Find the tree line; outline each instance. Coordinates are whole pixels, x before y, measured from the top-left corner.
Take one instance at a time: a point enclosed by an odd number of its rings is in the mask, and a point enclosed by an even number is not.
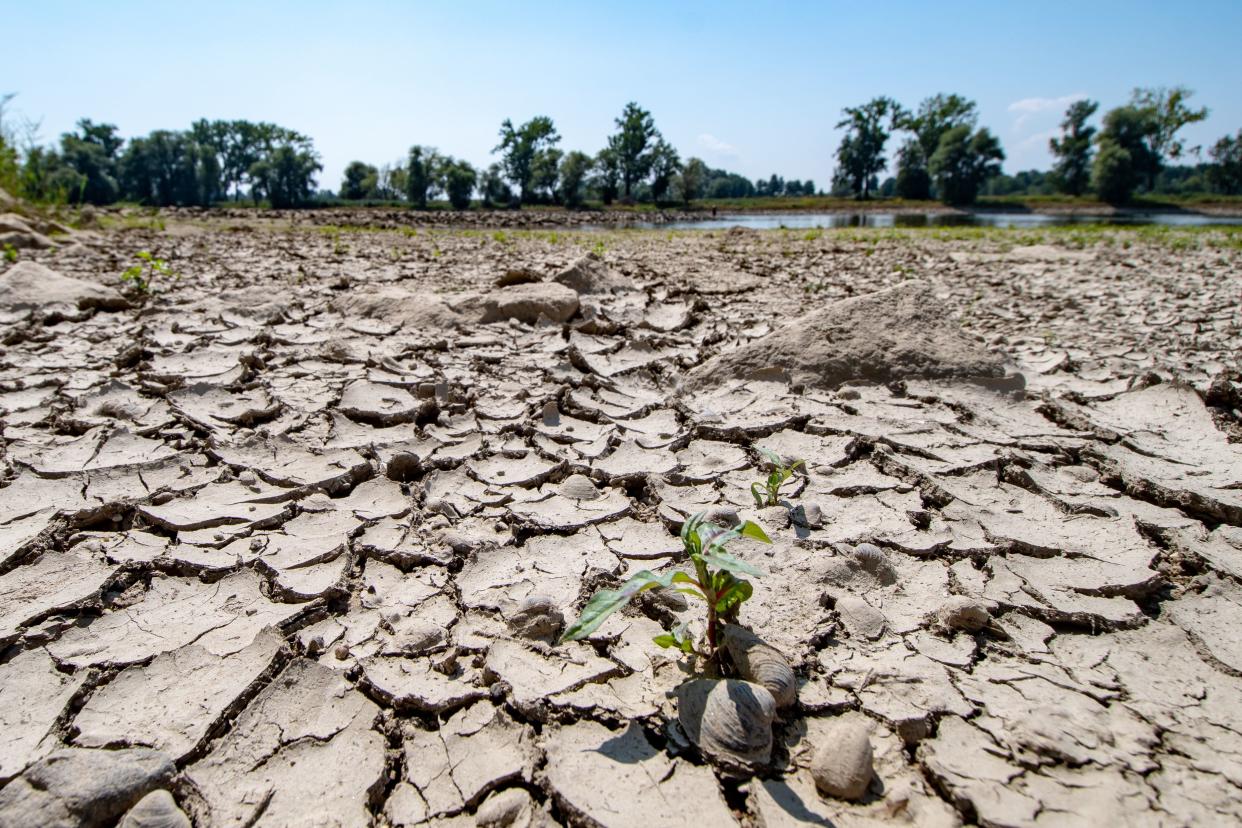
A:
[[[935,197],[949,204],[972,204],[980,194],[1041,193],[1082,196],[1090,193],[1111,204],[1125,204],[1138,193],[1190,191],[1191,186],[1224,194],[1242,194],[1242,132],[1222,138],[1207,150],[1211,163],[1171,168],[1170,162],[1201,155],[1202,147],[1187,148],[1178,135],[1185,126],[1206,119],[1209,110],[1189,106],[1190,90],[1180,87],[1134,90],[1128,103],[1105,112],[1099,129],[1089,123],[1099,109],[1098,101],[1078,100],[1070,104],[1060,124],[1060,135],[1049,140],[1049,148],[1056,162],[1049,172],[1030,171],[1015,177],[1003,176],[999,163],[1006,157],[997,138],[986,128],[977,128],[977,104],[955,93],[930,96],[911,111],[889,97],[879,97],[857,107],[846,107],[836,127],[846,131],[837,151],[832,193],[866,199],[875,194],[918,200]],[[886,144],[895,131],[907,136],[896,152],[896,174],[880,184],[879,175],[888,168]]]
[[[186,130],[159,130],[125,141],[115,125],[83,119],[54,146],[39,146],[27,136],[25,152],[17,151],[22,138],[4,118],[5,96],[0,98],[0,187],[37,201],[102,204],[124,201],[156,206],[201,206],[246,198],[284,209],[337,198],[347,201],[403,201],[419,209],[442,197],[459,210],[477,200],[487,207],[557,204],[573,208],[588,202],[667,203],[714,199],[817,195],[815,183],[775,176],[754,181],[691,157],[684,160],[657,128],[651,113],[633,102],[626,104],[603,148],[593,154],[560,148],[561,137],[551,117],[537,116],[519,124],[504,119],[492,152],[498,159],[483,169],[424,145],[414,145],[399,162],[378,166],[355,160],[347,166],[337,193],[316,189],[322,165],[310,137],[270,122],[198,120]],[[1049,147],[1056,161],[1052,170],[1003,175],[1000,164],[1006,158],[998,138],[978,124],[977,103],[957,94],[933,94],[912,110],[885,96],[844,110],[836,128],[843,129],[831,194],[865,199],[876,196],[970,204],[982,195],[1061,193],[1077,197],[1091,193],[1110,203],[1126,203],[1137,193],[1203,191],[1242,194],[1242,130],[1215,143],[1203,163],[1200,148],[1186,147],[1178,136],[1184,126],[1206,119],[1208,109],[1189,107],[1191,92],[1183,87],[1135,90],[1130,101],[1105,113],[1098,128],[1090,123],[1100,107],[1094,100],[1073,101]],[[887,142],[897,133],[905,137],[896,151],[894,175],[879,181],[888,166]],[[1170,164],[1191,156],[1200,160],[1195,166]]]

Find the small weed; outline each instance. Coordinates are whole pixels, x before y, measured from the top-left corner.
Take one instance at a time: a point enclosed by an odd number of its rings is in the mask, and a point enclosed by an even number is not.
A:
[[[496,230],[492,235],[493,240],[500,244],[505,245],[512,243],[512,239],[504,230]]]
[[[787,467],[780,456],[769,450],[757,446],[755,447],[769,462],[774,467],[764,481],[758,481],[751,484],[751,492],[758,508],[762,508],[779,505],[780,488],[792,477],[795,470],[804,464],[804,460],[798,460]]]
[[[606,249],[605,243],[601,240],[597,240],[595,244],[592,249],[596,256],[602,257],[605,253]]]
[[[684,549],[694,567],[694,575],[679,570],[658,576],[648,570],[639,571],[616,590],[600,590],[589,599],[579,619],[565,631],[560,639],[562,643],[587,637],[598,628],[609,615],[625,606],[640,593],[656,587],[674,587],[677,591],[701,599],[706,605],[705,650],[697,649],[685,623],[654,638],[653,642],[664,648],[674,647],[684,653],[701,655],[709,659],[716,655],[718,623],[735,622],[741,606],[753,593],[752,583],[738,576],[760,577],[762,573],[725,550],[727,543],[744,536],[766,543],[772,542],[759,525],[748,521],[728,530],[706,522],[701,512],[684,521],[680,535]]]
[[[807,232],[802,238],[806,241],[816,241],[823,237],[823,230],[820,228],[816,228]]]
[[[3,255],[6,262],[12,263],[18,261],[18,256],[17,249],[11,244],[6,243],[3,247]]]
[[[176,279],[180,278],[163,259],[158,258],[148,251],[144,250],[137,252],[136,257],[140,261],[126,269],[121,275],[121,280],[130,285],[139,292],[145,294],[150,293],[154,282],[158,279],[169,277]]]

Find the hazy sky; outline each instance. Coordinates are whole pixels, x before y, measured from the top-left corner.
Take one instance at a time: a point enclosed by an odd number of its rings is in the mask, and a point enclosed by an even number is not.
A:
[[[755,177],[772,174],[830,184],[840,108],[886,94],[909,106],[936,92],[958,92],[978,101],[982,124],[991,127],[1005,145],[1007,171],[1048,166],[1047,142],[1069,100],[1086,95],[1109,107],[1123,102],[1134,86],[1186,84],[1212,111],[1208,121],[1185,131],[1190,143],[1208,144],[1242,128],[1242,0],[1163,2],[1009,2],[675,2],[339,2],[74,2],[5,0],[0,15],[6,30],[0,55],[0,92],[18,92],[12,109],[41,122],[41,138],[50,142],[82,116],[117,124],[126,137],[161,128],[186,128],[196,117],[270,120],[313,136],[325,166],[319,185],[335,189],[348,161],[391,162],[413,143],[427,144],[476,164],[489,164],[500,121],[546,114],[555,120],[565,149],[599,150],[624,104],[633,99],[652,112],[658,127],[681,153]]]

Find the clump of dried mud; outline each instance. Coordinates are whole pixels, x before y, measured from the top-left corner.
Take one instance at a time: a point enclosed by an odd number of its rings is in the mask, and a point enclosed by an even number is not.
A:
[[[700,824],[1218,824],[1242,819],[1242,459],[1238,423],[1242,256],[1228,238],[993,234],[579,233],[312,230],[230,217],[60,235],[0,275],[3,482],[0,499],[0,824],[111,824],[120,817],[195,824],[684,825],[687,805]],[[592,592],[640,570],[678,566],[677,525],[705,508],[755,517],[748,484],[760,477],[758,445],[807,464],[780,510],[762,515],[774,545],[737,545],[736,554],[765,571],[740,620],[795,665],[798,700],[776,712],[770,756],[752,779],[719,772],[677,730],[676,690],[694,675],[649,640],[666,624],[698,619],[676,596],[658,596],[612,618],[585,643],[551,644]],[[152,295],[123,292],[118,274],[145,248],[180,275],[155,281]],[[840,733],[849,733],[852,766],[832,765]]]

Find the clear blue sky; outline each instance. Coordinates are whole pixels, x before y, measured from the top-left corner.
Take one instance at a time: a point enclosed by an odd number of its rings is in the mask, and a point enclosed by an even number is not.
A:
[[[348,161],[389,162],[401,158],[411,143],[427,144],[477,164],[488,164],[500,121],[546,114],[555,119],[565,149],[598,150],[625,102],[633,99],[653,112],[658,128],[682,152],[754,177],[812,178],[825,189],[831,177],[840,108],[886,94],[909,106],[936,92],[958,92],[978,101],[982,122],[1002,138],[1008,171],[1048,165],[1047,139],[1071,97],[1086,95],[1109,107],[1123,102],[1134,86],[1186,84],[1212,112],[1207,121],[1186,131],[1190,143],[1207,144],[1242,127],[1242,0],[1167,2],[1009,2],[675,2],[324,2],[79,2],[6,0],[0,10],[5,32],[0,59],[0,92],[19,92],[11,107],[41,122],[41,138],[50,142],[82,116],[117,124],[126,137],[161,128],[185,128],[197,117],[271,120],[313,136],[325,167],[319,185],[335,189]]]

